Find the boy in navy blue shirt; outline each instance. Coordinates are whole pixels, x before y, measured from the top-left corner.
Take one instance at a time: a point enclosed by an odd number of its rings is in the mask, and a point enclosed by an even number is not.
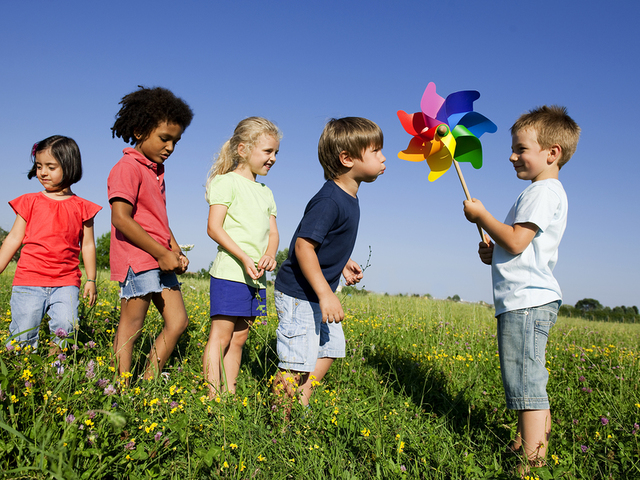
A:
[[[289,247],[289,256],[279,270],[275,285],[275,303],[279,321],[277,332],[278,372],[274,381],[274,390],[278,395],[285,393],[291,400],[298,394],[301,404],[308,405],[313,388],[325,375],[335,359],[345,357],[345,340],[341,323],[344,318],[344,311],[335,292],[342,273],[348,286],[357,283],[363,278],[361,267],[350,258],[356,240],[359,217],[358,188],[362,182],[371,183],[384,172],[383,133],[373,121],[356,117],[329,120],[318,143],[318,155],[327,181],[316,195],[310,200]]]

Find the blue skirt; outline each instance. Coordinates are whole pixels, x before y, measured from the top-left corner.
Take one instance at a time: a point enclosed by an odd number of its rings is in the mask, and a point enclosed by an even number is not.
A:
[[[245,317],[266,316],[266,289],[259,290],[243,283],[211,277],[210,282],[210,316],[220,315]]]

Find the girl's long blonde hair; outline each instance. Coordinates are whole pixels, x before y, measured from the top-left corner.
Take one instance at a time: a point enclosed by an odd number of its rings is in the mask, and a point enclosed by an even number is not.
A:
[[[210,185],[215,176],[225,174],[235,170],[242,163],[247,161],[257,140],[263,135],[269,135],[280,141],[282,137],[282,134],[276,125],[264,118],[260,117],[248,117],[240,122],[236,127],[232,137],[224,143],[219,153],[214,158],[213,164],[209,172],[205,187],[205,197],[208,201],[208,193]],[[248,153],[246,158],[240,156],[238,152],[238,145],[244,144]]]

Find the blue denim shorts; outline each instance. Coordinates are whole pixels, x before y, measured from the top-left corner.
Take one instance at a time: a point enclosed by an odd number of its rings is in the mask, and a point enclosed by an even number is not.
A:
[[[297,372],[313,372],[318,358],[343,358],[345,354],[345,339],[341,323],[323,323],[321,310],[318,303],[291,297],[276,290],[274,294],[275,304],[279,322],[276,333],[277,339],[277,353],[280,361],[278,367],[283,370],[289,370]]]
[[[45,313],[50,316],[49,327],[52,335],[59,334],[53,339],[61,348],[65,347],[67,342],[66,337],[74,337],[74,330],[78,322],[79,288],[75,286],[49,287],[14,286],[10,302],[12,318],[9,329],[11,337],[15,336],[15,340],[21,343],[30,345],[35,349],[38,343],[39,328]]]
[[[506,312],[498,316],[497,333],[501,371],[506,400],[507,408],[515,410],[540,410],[549,409],[549,400],[546,390],[549,374],[547,369],[545,356],[548,337],[551,329],[556,322],[560,302],[556,301],[545,305]]]
[[[266,289],[259,290],[244,283],[211,277],[210,282],[210,316],[220,315],[245,317],[266,316]]]
[[[119,282],[121,288],[119,295],[121,299],[128,299],[138,297],[143,297],[151,293],[159,293],[166,289],[180,289],[180,284],[174,272],[163,272],[159,269],[155,269],[134,273],[130,267],[124,282]]]

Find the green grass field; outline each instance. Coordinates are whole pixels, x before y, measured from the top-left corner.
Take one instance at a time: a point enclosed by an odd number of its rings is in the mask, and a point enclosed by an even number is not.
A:
[[[423,298],[370,295],[344,296],[347,357],[336,362],[311,401],[311,411],[298,407],[286,423],[269,386],[276,369],[275,334],[277,319],[270,303],[266,320],[254,324],[246,347],[236,395],[207,400],[201,372],[201,355],[209,333],[208,282],[192,277],[183,278],[183,293],[191,323],[162,376],[149,382],[136,378],[143,368],[147,351],[163,323],[156,311],[151,309],[138,348],[134,377],[128,389],[119,384],[111,365],[111,342],[119,317],[117,286],[101,271],[98,304],[91,309],[81,307],[81,322],[76,348],[68,348],[65,358],[46,358],[46,354],[2,349],[0,356],[0,470],[6,478],[73,478],[278,479],[330,479],[409,478],[442,479],[510,478],[518,458],[504,452],[515,431],[515,415],[504,407],[492,308]],[[550,337],[547,358],[551,375],[549,387],[554,421],[547,466],[534,470],[532,478],[602,479],[640,478],[640,325],[607,324],[560,318]],[[0,275],[0,340],[6,341],[11,314],[9,303],[13,270]]]

